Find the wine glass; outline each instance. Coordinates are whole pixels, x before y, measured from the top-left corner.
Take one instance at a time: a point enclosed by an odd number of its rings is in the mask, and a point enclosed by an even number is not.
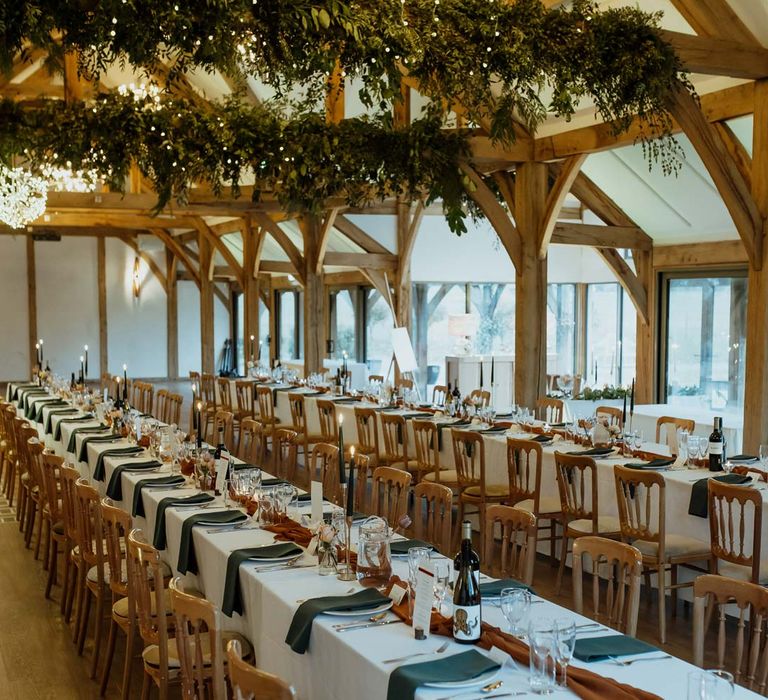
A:
[[[434,585],[435,607],[438,612],[441,612],[442,607],[449,584],[450,580],[451,563],[446,559],[438,559],[433,563]]]
[[[687,696],[688,700],[729,700],[734,695],[734,680],[732,674],[719,670],[698,670],[688,674],[688,691]]]
[[[419,567],[430,560],[431,550],[427,547],[412,547],[408,549],[408,556],[409,578],[411,600],[415,599],[415,592]]]
[[[765,469],[768,465],[768,444],[761,444],[759,447],[759,458],[761,467]]]
[[[531,595],[528,590],[521,588],[504,588],[500,594],[500,606],[509,626],[510,634],[517,637],[523,637],[530,613],[531,601]]]
[[[573,656],[576,638],[576,630],[575,621],[571,618],[560,618],[555,620],[554,628],[556,637],[555,652],[555,660],[563,672],[558,680],[558,685],[562,687],[567,687],[567,668]]]

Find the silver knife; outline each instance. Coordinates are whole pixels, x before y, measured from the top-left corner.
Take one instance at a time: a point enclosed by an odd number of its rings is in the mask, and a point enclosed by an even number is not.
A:
[[[519,696],[523,696],[528,694],[528,691],[518,691],[497,693],[489,695],[472,695],[471,691],[460,694],[442,697],[436,700],[459,700],[460,697],[464,700],[488,700],[491,698],[497,698]]]
[[[405,621],[398,619],[375,622],[361,623],[360,625],[338,628],[336,631],[340,633],[343,632],[381,626],[398,623],[402,623]]]

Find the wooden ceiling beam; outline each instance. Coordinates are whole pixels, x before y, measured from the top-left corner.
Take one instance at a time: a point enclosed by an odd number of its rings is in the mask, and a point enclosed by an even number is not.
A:
[[[288,261],[273,261],[261,260],[259,267],[259,272],[264,273],[283,273],[295,276],[297,275],[294,265]]]
[[[327,249],[334,225],[339,209],[334,207],[333,209],[327,210],[320,224],[318,232],[318,241],[316,242],[317,258],[315,268],[316,274],[321,274],[323,269],[324,260],[327,254]]]
[[[304,281],[304,262],[302,254],[288,236],[277,223],[269,216],[263,213],[257,213],[253,220],[271,235],[284,251],[288,257],[293,268],[292,273],[303,285]]]
[[[208,240],[211,245],[224,259],[232,271],[235,278],[242,287],[243,284],[243,270],[242,266],[237,260],[232,252],[220,237],[213,233],[204,220],[199,217],[195,219],[197,226],[197,230]]]
[[[330,251],[326,253],[325,261],[325,265],[334,266],[342,266],[374,269],[381,270],[393,270],[397,269],[398,263],[398,256],[393,254],[351,253]]]
[[[747,79],[758,79],[768,76],[768,50],[756,44],[717,38],[698,36],[664,30],[659,33],[675,50],[687,71],[697,73]]]
[[[194,219],[187,217],[172,218],[160,216],[156,217],[145,215],[121,212],[122,213],[113,213],[97,211],[61,211],[49,206],[47,212],[29,225],[33,227],[53,228],[62,227],[72,227],[79,228],[88,227],[144,229],[154,227],[188,229],[195,228]]]
[[[638,277],[615,248],[596,248],[597,252],[614,272],[619,283],[629,296],[642,320],[645,324],[649,324],[648,299],[646,290]]]
[[[760,45],[758,41],[754,35],[731,7],[727,0],[671,0],[673,5],[698,35],[705,37],[718,37],[748,44]]]
[[[551,240],[553,244],[581,245],[599,248],[623,248],[636,250],[651,250],[653,246],[653,241],[641,228],[630,226],[610,226],[606,225],[558,222],[555,226]]]
[[[548,247],[551,240],[560,211],[574,181],[578,175],[586,158],[586,153],[568,157],[559,169],[547,196],[541,229],[538,233],[538,253],[540,261],[546,259]]]
[[[151,232],[159,238],[166,246],[179,260],[184,266],[200,290],[201,286],[200,271],[192,263],[185,248],[174,238],[170,236],[168,232],[161,228],[152,228]]]

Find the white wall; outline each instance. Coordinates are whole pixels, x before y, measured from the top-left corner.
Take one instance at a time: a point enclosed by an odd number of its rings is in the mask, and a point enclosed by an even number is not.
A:
[[[225,340],[230,338],[230,321],[228,309],[220,300],[218,296],[214,295],[214,362],[214,371],[218,370]],[[218,289],[225,293],[225,298],[228,298],[227,286],[217,282]]]
[[[161,284],[143,259],[139,259],[140,281],[140,293],[138,299],[134,296],[132,288],[135,251],[119,239],[109,238],[106,242],[106,265],[109,373],[121,373],[124,362],[128,367],[128,375],[134,377],[167,377],[167,297]]]
[[[44,340],[44,358],[56,373],[67,376],[72,372],[79,372],[80,365],[79,360],[85,344],[89,345],[89,376],[98,377],[100,373],[99,360],[99,335],[97,257],[97,240],[92,237],[68,236],[59,241],[35,242],[37,305],[37,335]]]
[[[184,377],[191,371],[200,371],[201,359],[200,310],[199,312],[200,299],[199,290],[193,281],[179,280],[177,284],[178,310],[178,362],[179,376]]]
[[[0,380],[22,379],[29,376],[27,276],[26,235],[0,236],[0,329]]]

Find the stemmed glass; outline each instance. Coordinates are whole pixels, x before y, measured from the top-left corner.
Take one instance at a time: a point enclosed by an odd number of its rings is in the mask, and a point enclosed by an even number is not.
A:
[[[531,606],[531,596],[530,592],[522,588],[504,588],[500,594],[500,606],[509,626],[510,634],[516,637],[523,638],[525,635],[524,631],[527,625]]]
[[[558,685],[562,687],[567,687],[567,668],[573,656],[576,638],[576,628],[574,619],[564,618],[556,619],[554,627],[556,640],[555,649],[555,660],[561,670],[561,674],[558,680]]]
[[[411,600],[410,611],[412,615],[413,609],[413,601],[415,597],[415,593],[417,581],[418,571],[421,565],[430,560],[431,550],[427,547],[410,547],[408,551],[409,581],[410,587],[410,602]]]
[[[721,670],[700,670],[689,673],[688,678],[688,691],[687,696],[688,700],[728,700],[733,697],[734,691],[734,679],[732,674]]]
[[[439,559],[434,561],[433,565],[434,583],[435,607],[438,612],[441,612],[444,600],[449,584],[450,580],[451,562],[446,559]]]
[[[768,444],[761,444],[759,447],[759,458],[761,466],[764,469],[768,467]]]

